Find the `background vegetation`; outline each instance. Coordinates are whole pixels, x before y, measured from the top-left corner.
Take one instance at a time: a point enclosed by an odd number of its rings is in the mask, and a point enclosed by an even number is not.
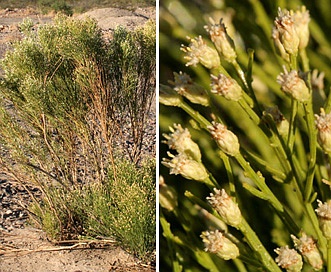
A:
[[[93,1],[79,0],[78,1],[72,0],[58,0],[54,1],[50,0],[29,0],[25,1],[19,0],[10,0],[6,1],[0,1],[0,8],[16,8],[37,7],[42,11],[46,13],[52,11],[64,11],[69,15],[73,12],[80,13],[88,10],[93,8],[112,7],[122,8],[129,9],[134,9],[138,7],[147,7],[151,6],[155,7],[157,1],[153,0],[128,0],[130,1],[118,0],[114,1],[110,0],[97,0]]]

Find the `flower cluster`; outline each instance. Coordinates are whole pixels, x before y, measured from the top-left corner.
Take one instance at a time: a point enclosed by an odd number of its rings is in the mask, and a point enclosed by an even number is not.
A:
[[[213,75],[211,75],[211,88],[212,86],[211,92],[220,95],[224,96],[227,100],[237,101],[241,99],[243,90],[242,89],[238,83],[233,79],[223,74],[219,74],[217,77]]]
[[[315,115],[316,120],[315,121],[318,132],[318,141],[322,148],[324,152],[330,154],[331,152],[331,114],[326,114],[323,108],[321,108],[321,110],[320,115]]]
[[[235,48],[234,43],[230,36],[227,33],[226,28],[224,24],[221,19],[219,24],[216,24],[212,18],[210,18],[211,25],[209,26],[205,26],[205,28],[209,34],[213,43],[223,59],[228,62],[230,62],[230,63],[235,61],[237,57],[237,55],[234,48]]]
[[[174,89],[179,95],[183,96],[193,103],[198,104],[205,106],[209,106],[209,98],[207,94],[205,89],[201,86],[195,83],[188,74],[181,72],[178,73],[174,72],[174,82],[170,81],[171,84],[174,85]]]
[[[190,42],[189,46],[183,46],[182,45],[181,50],[186,53],[185,59],[188,60],[187,65],[186,63],[187,66],[194,65],[194,66],[200,63],[205,66],[205,67],[210,69],[214,68],[219,67],[220,63],[220,59],[218,54],[216,50],[213,48],[207,45],[205,41],[203,40],[201,36],[198,37],[194,39],[189,38]]]
[[[188,129],[186,127],[184,130],[180,124],[174,124],[173,127],[169,127],[169,130],[173,133],[169,134],[163,134],[163,137],[167,140],[162,142],[165,143],[170,147],[168,148],[172,149],[177,150],[178,153],[184,153],[191,157],[200,163],[201,159],[201,153],[198,145],[191,139],[191,135]]]
[[[300,272],[302,268],[303,264],[302,258],[300,254],[295,250],[291,249],[287,246],[286,246],[279,248],[275,249],[275,251],[278,255],[278,257],[276,257],[276,261],[279,266],[283,268],[288,272]]]
[[[309,13],[304,6],[299,10],[295,11],[281,10],[279,7],[278,14],[274,22],[274,27],[272,31],[272,35],[275,45],[283,59],[289,61],[289,55],[296,55],[299,49],[303,49],[307,46],[309,39],[309,31],[308,26],[310,19]]]
[[[289,73],[284,65],[284,73],[282,73],[277,77],[277,81],[281,86],[282,91],[291,96],[292,98],[301,102],[305,102],[309,100],[310,96],[310,92],[305,82],[299,75],[298,71],[296,70],[291,70]]]
[[[213,125],[208,127],[209,130],[212,136],[215,140],[221,150],[225,153],[231,156],[235,156],[239,154],[240,152],[240,147],[239,142],[237,137],[234,133],[227,129],[225,125],[218,123],[214,122],[211,124]]]
[[[214,188],[214,195],[212,192],[208,198],[207,199],[210,204],[219,214],[225,223],[234,227],[238,227],[242,221],[242,217],[241,212],[238,206],[227,193],[226,193],[224,189],[220,190]]]
[[[206,180],[209,176],[205,168],[202,163],[196,161],[184,153],[180,153],[176,156],[168,152],[168,156],[172,159],[163,158],[162,164],[169,168],[170,170],[170,174],[178,175],[179,174],[183,176],[185,178],[191,180],[202,181],[202,182]]]
[[[327,240],[331,240],[331,200],[326,201],[328,202],[323,203],[322,201],[318,200],[318,208],[315,210],[318,216],[319,220],[320,227],[323,233],[323,234]]]
[[[317,247],[316,242],[311,236],[306,235],[306,233],[302,233],[302,235],[300,239],[299,239],[293,235],[291,235],[295,248],[301,253],[307,263],[308,263],[312,266],[314,270],[319,270],[321,269],[323,265],[323,261],[320,253]]]
[[[239,255],[239,250],[237,246],[231,241],[222,234],[223,233],[218,230],[214,230],[216,231],[208,231],[202,232],[201,237],[203,242],[205,246],[205,251],[206,251],[219,255],[222,259],[227,260],[234,259],[238,257]]]

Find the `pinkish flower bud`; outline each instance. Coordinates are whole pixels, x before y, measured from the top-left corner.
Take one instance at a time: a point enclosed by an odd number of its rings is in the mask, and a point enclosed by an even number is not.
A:
[[[279,248],[278,248],[274,250],[278,255],[279,256],[275,259],[279,267],[286,269],[287,272],[300,272],[302,268],[303,264],[302,258],[300,254],[295,250],[291,249],[287,246]]]
[[[232,199],[225,191],[224,189],[220,190],[214,188],[214,195],[212,192],[208,198],[207,199],[210,204],[219,214],[224,222],[229,225],[234,227],[238,227],[242,221],[242,217],[241,212],[237,204]]]
[[[304,47],[305,49],[308,44],[309,40],[309,27],[308,27],[310,19],[309,11],[307,11],[305,6],[302,6],[301,9],[294,12],[291,9],[291,12],[290,12],[294,22],[294,26],[297,34],[299,38],[299,49],[303,49]]]
[[[303,231],[301,239],[299,239],[292,235],[291,236],[292,239],[295,247],[303,256],[305,261],[311,265],[312,266],[314,270],[318,270],[322,269],[323,263],[323,261],[319,251],[317,247],[316,242],[311,236],[307,236]]]
[[[288,10],[282,11],[279,7],[278,12],[278,17],[276,17],[272,34],[276,47],[278,48],[282,57],[286,57],[284,53],[295,55],[297,54],[300,40],[296,31],[293,17]]]
[[[167,106],[180,106],[183,100],[181,96],[169,86],[163,85],[161,83],[159,90],[159,102]]]
[[[163,136],[168,140],[163,142],[167,144],[168,144],[169,148],[174,149],[179,153],[184,153],[195,160],[199,162],[201,161],[201,153],[198,145],[191,139],[191,135],[187,128],[183,129],[180,124],[176,125],[177,124],[174,124],[174,128],[170,127],[169,128],[172,133],[173,134],[163,134]]]
[[[223,125],[219,123],[214,122],[213,121],[212,126],[208,126],[208,128],[212,136],[216,141],[220,149],[225,153],[231,156],[235,156],[239,154],[240,152],[240,147],[238,139],[236,135],[229,130]]]
[[[181,73],[174,73],[174,82],[169,82],[174,85],[174,90],[179,94],[187,98],[187,99],[193,103],[198,104],[205,106],[209,106],[209,98],[205,89],[201,86],[193,82],[193,81],[190,77],[190,76],[185,73],[179,72]]]
[[[206,231],[202,232],[201,237],[205,247],[205,251],[207,251],[216,254],[220,257],[225,260],[235,259],[236,258],[240,255],[238,247],[221,233],[218,229],[214,231]]]
[[[211,75],[211,88],[212,86],[211,92],[220,95],[224,96],[225,98],[229,100],[236,101],[240,100],[242,96],[242,89],[235,79],[233,79],[224,75],[225,74],[219,74],[218,78],[217,76]]]
[[[210,18],[211,26],[205,26],[205,28],[208,32],[210,35],[211,39],[215,46],[217,50],[224,59],[225,60],[230,63],[235,61],[237,57],[235,50],[234,42],[233,41],[227,33],[226,28],[221,19],[219,24],[215,24],[215,23],[212,18]]]
[[[318,132],[317,130],[318,141],[320,145],[325,153],[331,153],[331,114],[326,114],[323,108],[321,108],[320,111],[320,115],[315,115],[315,121],[316,125]]]
[[[159,181],[159,202],[162,208],[163,208],[171,212],[172,211],[178,206],[177,194],[176,190],[172,187],[167,185],[164,181],[164,177],[160,176]]]
[[[318,216],[320,228],[321,228],[322,232],[326,239],[331,240],[331,200],[326,201],[328,202],[323,203],[319,200],[317,200],[318,204],[318,208],[316,209],[315,210]]]
[[[173,159],[169,159],[163,158],[162,164],[169,168],[170,168],[170,174],[175,174],[175,175],[179,174],[183,176],[185,178],[191,180],[201,181],[205,181],[209,176],[209,175],[206,170],[202,163],[196,161],[186,155],[186,154],[182,153],[175,156],[168,152],[168,156],[172,158]]]
[[[182,45],[181,50],[187,54],[184,58],[184,59],[188,60],[186,66],[190,66],[191,65],[195,66],[196,64],[200,63],[204,66],[209,69],[216,68],[220,66],[220,59],[218,54],[216,50],[215,49],[208,46],[201,36],[198,37],[194,39],[187,37],[190,41],[190,42],[189,46],[185,47],[187,46]]]
[[[294,70],[290,72],[288,72],[284,65],[284,73],[282,73],[277,77],[277,81],[281,86],[281,90],[292,97],[293,98],[301,102],[305,102],[309,100],[310,96],[310,92],[305,82],[302,78],[299,77],[298,71]]]

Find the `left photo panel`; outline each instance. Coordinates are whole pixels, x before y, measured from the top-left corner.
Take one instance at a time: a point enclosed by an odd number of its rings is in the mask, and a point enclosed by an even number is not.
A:
[[[44,0],[32,1],[13,0],[0,2],[0,272],[25,271],[106,271],[156,271],[156,211],[156,176],[157,133],[156,76],[157,0],[101,1]]]

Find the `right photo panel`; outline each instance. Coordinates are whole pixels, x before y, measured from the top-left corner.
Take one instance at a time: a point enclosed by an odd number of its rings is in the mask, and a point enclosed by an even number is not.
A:
[[[271,271],[331,271],[331,96],[330,89],[331,67],[331,1],[274,1],[242,0],[238,1],[160,0],[159,7],[159,196],[159,271]]]

